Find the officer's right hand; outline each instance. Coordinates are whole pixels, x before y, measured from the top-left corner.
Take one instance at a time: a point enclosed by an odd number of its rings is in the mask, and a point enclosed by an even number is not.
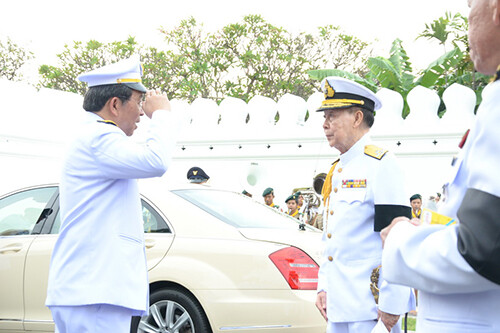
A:
[[[400,316],[398,315],[391,314],[378,310],[378,316],[386,327],[386,329],[390,332],[395,325],[396,325],[398,321]]]
[[[145,114],[151,119],[153,113],[157,110],[166,110],[170,111],[171,109],[170,102],[166,94],[161,92],[157,89],[158,90],[150,90],[146,92],[145,96],[145,100],[142,105],[142,108]]]
[[[411,220],[406,217],[400,216],[402,217],[397,217],[393,219],[390,225],[381,230],[380,235],[380,236],[382,240],[382,247],[386,246],[385,245],[385,242],[391,230],[397,223],[402,222],[408,222],[416,226],[420,226],[420,219],[413,218]]]
[[[317,299],[315,304],[319,311],[326,321],[328,320],[326,310],[327,312],[326,299],[326,292],[324,291],[322,291],[317,294]]]

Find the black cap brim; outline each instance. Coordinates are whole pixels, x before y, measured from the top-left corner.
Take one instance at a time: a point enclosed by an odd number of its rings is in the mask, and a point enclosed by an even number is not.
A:
[[[121,83],[132,89],[143,93],[146,93],[147,91],[146,87],[141,83],[139,82],[128,82],[124,83]]]

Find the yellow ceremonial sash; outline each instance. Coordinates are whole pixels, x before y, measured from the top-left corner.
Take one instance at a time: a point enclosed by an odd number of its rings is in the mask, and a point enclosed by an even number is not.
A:
[[[322,191],[323,202],[326,208],[326,202],[329,197],[332,190],[332,179],[334,170],[340,159],[338,159],[333,163],[331,168],[328,173],[323,184]]]

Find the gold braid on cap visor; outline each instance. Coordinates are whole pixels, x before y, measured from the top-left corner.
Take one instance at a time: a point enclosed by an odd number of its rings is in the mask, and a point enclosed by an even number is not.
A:
[[[117,83],[122,83],[137,82],[142,82],[142,80],[140,79],[117,79]]]
[[[347,107],[355,105],[363,105],[366,103],[362,100],[344,99],[329,99],[322,101],[321,108],[321,109],[326,108],[336,108]]]
[[[123,83],[138,82],[142,82],[142,79],[140,78],[120,78],[122,79],[117,79],[117,83]],[[140,64],[140,76],[142,76],[144,71],[144,65],[142,64]]]

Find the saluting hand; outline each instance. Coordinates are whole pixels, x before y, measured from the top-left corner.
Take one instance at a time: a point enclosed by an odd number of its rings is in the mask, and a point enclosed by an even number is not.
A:
[[[166,110],[170,111],[171,109],[170,102],[166,94],[161,92],[158,88],[155,90],[150,90],[146,92],[145,96],[145,100],[142,105],[142,108],[145,114],[151,119],[153,113],[157,110]]]

